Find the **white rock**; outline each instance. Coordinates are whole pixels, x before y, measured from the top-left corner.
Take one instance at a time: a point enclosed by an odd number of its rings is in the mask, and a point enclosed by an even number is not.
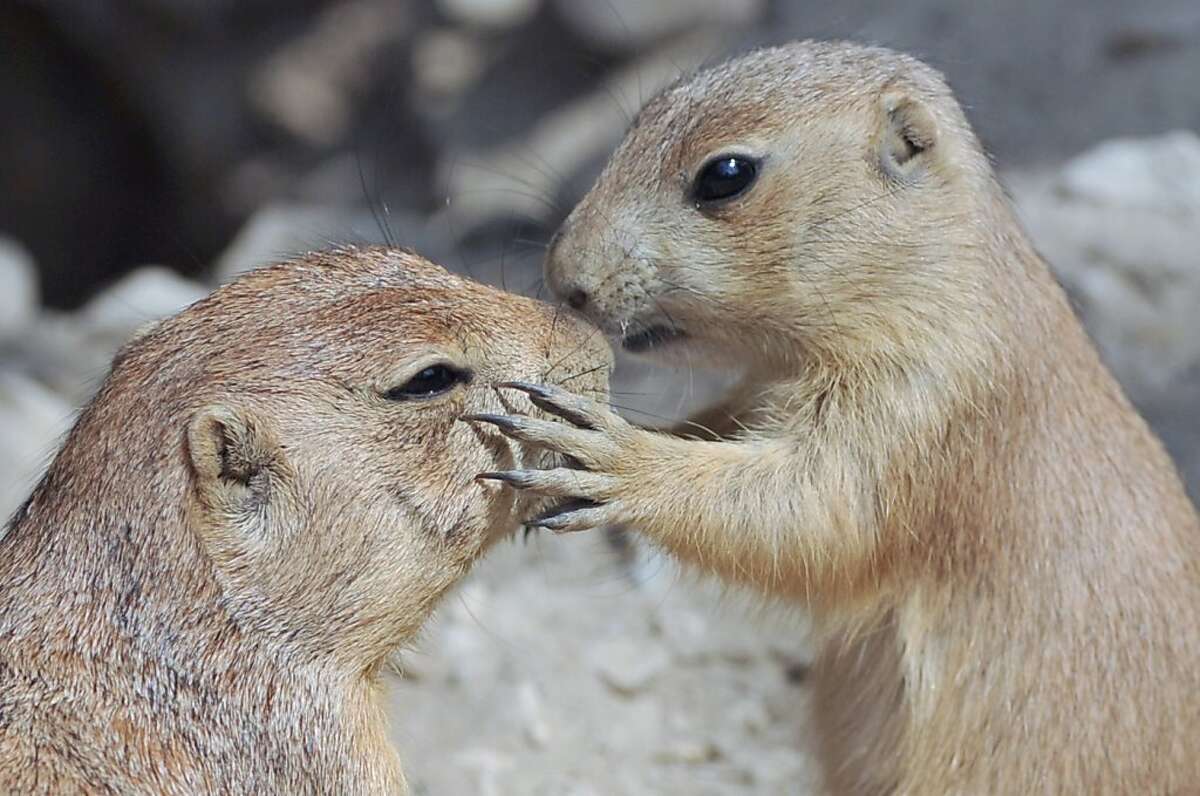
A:
[[[39,305],[39,296],[37,274],[33,258],[25,248],[12,239],[0,235],[0,340],[14,336],[25,330],[37,313]]]
[[[633,51],[666,36],[701,26],[744,25],[760,17],[765,7],[765,0],[648,0],[555,0],[555,7],[562,19],[579,35],[593,44],[614,51]]]
[[[541,4],[541,0],[437,0],[437,4],[441,11],[449,17],[464,24],[495,28],[507,28],[514,27],[527,21],[536,13]]]
[[[1070,161],[1063,169],[1060,178],[1060,186],[1067,195],[1112,207],[1131,208],[1162,212],[1200,212],[1200,137],[1189,131],[1175,131],[1158,137],[1133,139],[1115,139],[1101,144]]]
[[[208,295],[208,289],[204,286],[186,279],[163,267],[147,266],[132,272],[91,300],[81,311],[81,319],[91,332],[121,343],[146,324],[175,314]]]
[[[545,748],[552,738],[552,731],[547,716],[543,698],[537,686],[533,682],[526,681],[519,684],[517,688],[517,703],[525,736],[532,747],[537,748]]]
[[[589,649],[587,657],[604,683],[617,693],[628,696],[646,689],[660,673],[671,664],[670,655],[662,645],[648,640],[638,640],[615,638],[595,643]]]
[[[653,756],[656,762],[694,765],[704,763],[712,762],[721,758],[721,752],[717,745],[710,740],[702,738],[676,738]]]
[[[1011,175],[1009,180],[1019,216],[1035,243],[1076,299],[1088,329],[1118,376],[1136,398],[1150,396],[1165,389],[1172,380],[1200,360],[1200,332],[1196,320],[1196,309],[1200,304],[1200,204],[1188,211],[1179,197],[1159,201],[1138,192],[1152,190],[1148,183],[1131,192],[1126,205],[1112,204],[1125,198],[1062,190],[1065,171],[1053,176]],[[1156,189],[1164,198],[1172,189],[1162,180]],[[1106,155],[1088,167],[1094,171],[1110,159]],[[1161,155],[1162,147],[1151,142],[1146,148]],[[1125,166],[1112,162],[1116,175]],[[1123,146],[1136,151],[1136,144],[1127,142]]]
[[[103,339],[91,334],[77,314],[69,314],[46,310],[39,315],[25,332],[8,343],[8,356],[33,378],[61,395],[72,405],[81,405],[89,399],[107,373],[114,348],[121,342]]]
[[[754,756],[753,770],[759,783],[776,787],[786,785],[789,792],[809,792],[804,783],[812,778],[812,767],[804,755],[794,749],[784,748],[758,750]]]
[[[710,634],[711,622],[706,616],[689,608],[672,605],[665,605],[657,613],[656,618],[665,639],[675,656],[689,664],[701,661],[712,654],[713,639]]]
[[[0,371],[0,452],[0,528],[32,490],[54,453],[61,437],[70,428],[74,414],[72,407],[56,394],[32,379],[14,372]]]
[[[454,95],[463,91],[480,76],[485,65],[484,55],[479,44],[457,30],[430,30],[414,42],[412,53],[415,82],[428,97],[437,98]]]
[[[504,774],[516,764],[510,756],[484,748],[474,748],[462,751],[455,755],[454,762],[477,773],[477,792],[481,796],[501,796],[504,792],[500,784]]]
[[[732,706],[729,711],[729,720],[730,724],[751,735],[758,735],[767,730],[771,723],[772,718],[763,701],[756,697],[749,697]]]

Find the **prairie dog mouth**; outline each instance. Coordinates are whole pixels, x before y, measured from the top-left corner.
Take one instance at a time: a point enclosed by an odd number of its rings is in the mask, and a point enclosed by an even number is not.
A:
[[[687,333],[674,327],[660,324],[656,324],[644,328],[635,333],[626,335],[621,341],[622,349],[632,353],[641,353],[686,339]]]

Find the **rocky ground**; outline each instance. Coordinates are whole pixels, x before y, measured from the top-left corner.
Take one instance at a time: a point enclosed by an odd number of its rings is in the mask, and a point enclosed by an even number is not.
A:
[[[150,0],[101,14],[102,4],[57,1],[0,8],[0,46],[29,56],[24,73],[0,73],[0,101],[28,123],[0,142],[0,172],[17,178],[0,193],[0,515],[6,516],[27,493],[76,411],[104,376],[114,349],[143,322],[177,311],[237,273],[293,252],[343,241],[390,241],[410,245],[458,270],[517,291],[539,293],[538,246],[588,184],[640,98],[690,65],[743,44],[812,35],[854,35],[911,49],[945,68],[995,151],[1023,221],[1059,274],[1109,363],[1170,448],[1195,495],[1200,495],[1200,153],[1200,122],[1200,17],[1192,0],[1148,3],[973,4],[926,0],[893,7],[864,0],[834,4],[760,1],[485,0],[297,2],[295,14],[275,19],[269,2]],[[811,786],[803,617],[724,591],[634,544],[621,548],[595,534],[565,538],[537,535],[501,547],[444,606],[417,648],[399,657],[393,691],[395,734],[419,794],[807,793]],[[720,389],[718,374],[655,371],[622,361],[615,387],[621,407],[644,424],[679,416]],[[67,72],[98,86],[37,93],[19,82],[31,75],[57,87]],[[133,177],[122,172],[131,142],[157,160]],[[79,168],[89,157],[117,171]],[[121,86],[120,102],[95,95]]]

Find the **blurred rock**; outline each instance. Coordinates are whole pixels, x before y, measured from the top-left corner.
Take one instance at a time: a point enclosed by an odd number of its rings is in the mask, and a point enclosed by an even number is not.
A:
[[[515,27],[531,19],[541,6],[542,0],[436,0],[437,6],[442,13],[458,22],[475,26],[491,28],[508,28]]]
[[[0,235],[0,341],[23,332],[29,325],[39,309],[39,293],[34,260],[27,250],[14,240]]]
[[[412,54],[414,76],[420,95],[428,101],[435,101],[459,94],[479,77],[485,65],[481,44],[462,32],[454,29],[434,29],[420,37],[414,44]]]
[[[482,747],[467,749],[456,753],[453,758],[455,764],[474,771],[476,775],[475,787],[473,791],[481,796],[504,796],[505,792],[500,785],[504,774],[513,768],[515,763],[510,756],[498,753],[491,749]]]
[[[73,406],[80,406],[88,400],[107,373],[112,354],[109,343],[92,339],[77,316],[48,311],[37,317],[25,333],[8,342],[6,357],[15,366],[62,396]]]
[[[346,242],[353,224],[352,216],[343,208],[311,205],[275,204],[266,207],[256,213],[239,232],[217,262],[214,275],[217,284],[225,284],[240,275],[266,265],[272,264],[311,250],[326,248],[332,243]]]
[[[29,377],[14,372],[0,371],[0,450],[4,453],[0,458],[0,531],[11,515],[32,490],[54,453],[58,440],[68,430],[73,419],[73,409],[56,394]]]
[[[312,24],[311,29],[274,54],[249,81],[249,94],[252,102],[264,115],[310,145],[328,146],[345,137],[354,121],[354,110],[370,84],[372,65],[382,48],[400,39],[411,16],[407,9],[376,0],[345,0],[329,7]]]
[[[574,32],[590,44],[600,49],[622,52],[636,50],[665,37],[702,26],[745,26],[761,18],[766,6],[765,0],[656,0],[650,3],[643,0],[554,0],[555,9]]]
[[[781,747],[757,751],[754,756],[754,773],[757,783],[769,793],[796,792],[804,792],[809,789],[802,787],[805,782],[811,787],[817,779],[814,775],[814,767],[809,759],[794,749]]]
[[[519,218],[542,222],[563,217],[570,208],[556,201],[561,187],[584,167],[607,153],[619,140],[637,107],[628,103],[640,96],[647,98],[689,68],[697,65],[719,46],[719,38],[709,32],[696,32],[679,38],[604,79],[599,89],[540,118],[525,136],[483,152],[446,151],[439,166],[438,183],[447,186],[449,204],[446,210],[453,227],[465,234],[494,218]]]
[[[529,743],[536,748],[544,748],[552,738],[552,733],[542,695],[534,683],[526,681],[517,686],[517,701],[525,736]]]
[[[1193,136],[1184,135],[1140,141],[1124,140],[1113,149],[1105,145],[1071,162],[1057,174],[1013,175],[1009,180],[1019,217],[1074,299],[1086,324],[1112,368],[1138,400],[1158,393],[1200,358],[1200,323],[1195,312],[1200,303],[1200,203],[1191,193],[1200,182],[1200,147]],[[1176,162],[1174,172],[1162,161],[1171,152],[1184,152]],[[1102,174],[1106,164],[1113,169],[1107,179]],[[1133,164],[1141,163],[1148,171],[1140,172]],[[1176,175],[1189,181],[1185,187]]]
[[[1103,143],[1068,162],[1062,171],[1059,183],[1067,196],[1093,202],[1103,206],[1174,214],[1200,214],[1200,138],[1194,132],[1181,130],[1157,137],[1117,139]]]
[[[729,712],[729,719],[732,724],[741,728],[749,735],[759,735],[768,729],[772,720],[770,714],[761,699],[754,697],[749,697],[732,706]]]
[[[657,752],[654,757],[656,762],[672,764],[672,763],[695,764],[711,762],[720,758],[721,753],[717,746],[710,740],[698,738],[678,738],[672,740],[662,749]]]
[[[112,352],[146,324],[175,314],[208,295],[209,291],[207,287],[183,278],[163,267],[147,266],[133,272],[92,299],[81,311],[80,316],[94,342],[99,342]]]
[[[659,644],[645,639],[637,641],[623,638],[616,638],[597,642],[588,649],[587,658],[604,682],[617,693],[628,696],[643,690],[671,663],[670,654]]]

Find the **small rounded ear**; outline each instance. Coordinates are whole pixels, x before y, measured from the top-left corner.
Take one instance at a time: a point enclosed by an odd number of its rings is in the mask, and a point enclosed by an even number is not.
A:
[[[895,90],[890,90],[883,93],[880,100],[884,127],[881,138],[880,164],[885,173],[898,178],[910,177],[927,159],[927,154],[935,147],[938,137],[938,130],[935,118],[923,101],[906,92]]]
[[[283,458],[282,450],[266,426],[247,412],[224,406],[211,406],[199,410],[193,417],[187,429],[187,451],[201,497],[207,508],[226,512],[259,509],[269,501],[272,481],[281,475]]]

